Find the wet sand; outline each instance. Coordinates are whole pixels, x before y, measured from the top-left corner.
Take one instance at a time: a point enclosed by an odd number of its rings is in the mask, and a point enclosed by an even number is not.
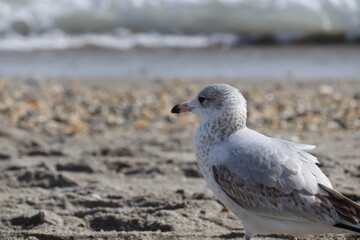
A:
[[[59,50],[25,51],[0,51],[0,70],[1,76],[14,77],[26,77],[31,76],[47,78],[55,78],[59,80],[76,78],[85,80],[94,79],[117,79],[121,78],[141,81],[155,79],[208,79],[255,80],[259,79],[268,80],[302,81],[327,80],[359,80],[360,72],[360,45],[312,44],[300,44],[298,45],[261,45],[257,46],[245,45],[234,48],[206,48],[202,49],[180,48],[138,48],[126,50],[119,50],[99,48],[90,48]]]
[[[189,100],[200,89],[209,83],[202,81],[152,81],[146,88],[135,86],[125,81],[104,85],[75,82],[52,82],[29,79],[17,81],[0,80],[0,118],[2,123],[0,130],[0,239],[54,239],[58,240],[87,239],[243,239],[243,228],[240,221],[231,213],[222,211],[222,206],[207,187],[199,172],[193,150],[193,135],[199,121],[193,114],[170,115],[170,109],[174,104]],[[360,202],[360,81],[328,82],[246,82],[238,81],[233,84],[241,89],[248,101],[249,109],[248,126],[269,135],[303,143],[316,144],[317,148],[312,151],[322,164],[321,168],[329,177],[335,188],[355,201]],[[312,236],[312,239],[359,239],[354,235],[329,235],[325,236]],[[272,235],[267,237],[260,236],[253,239],[288,239],[282,235]]]

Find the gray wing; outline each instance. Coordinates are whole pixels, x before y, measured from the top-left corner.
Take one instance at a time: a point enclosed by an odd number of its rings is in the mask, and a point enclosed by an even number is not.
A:
[[[303,149],[308,149],[312,146],[298,144],[266,137],[253,131],[239,136],[235,136],[222,146],[214,151],[212,155],[214,159],[211,159],[214,178],[228,196],[235,202],[243,208],[260,215],[277,218],[301,221],[311,221],[331,223],[334,224],[337,216],[335,209],[328,204],[325,204],[324,200],[320,194],[319,183],[331,188],[333,188],[327,178],[316,165],[317,161],[315,157],[303,151]]]

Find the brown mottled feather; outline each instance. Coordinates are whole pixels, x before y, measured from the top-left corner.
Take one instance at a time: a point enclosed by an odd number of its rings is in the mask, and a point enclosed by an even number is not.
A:
[[[228,196],[236,203],[243,208],[254,212],[260,215],[283,219],[298,219],[298,221],[332,222],[335,223],[336,221],[337,214],[336,210],[329,201],[322,195],[315,196],[315,201],[311,201],[308,197],[295,192],[288,193],[284,193],[273,187],[269,187],[259,183],[252,183],[255,185],[249,186],[236,180],[230,170],[223,165],[212,166],[214,177],[217,182]],[[303,210],[307,208],[307,212]]]
[[[322,201],[329,206],[331,204],[335,209],[339,216],[344,220],[352,224],[359,224],[360,218],[360,205],[354,202],[340,193],[332,189],[321,184],[318,185],[329,194],[327,195],[329,196],[324,196],[321,198],[326,198],[327,201]]]

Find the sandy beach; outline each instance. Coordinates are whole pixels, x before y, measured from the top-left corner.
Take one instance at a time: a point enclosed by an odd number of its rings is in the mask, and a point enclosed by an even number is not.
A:
[[[16,240],[25,239],[31,240],[109,239],[243,239],[243,228],[240,221],[231,213],[222,211],[222,206],[208,189],[199,171],[193,151],[193,135],[199,121],[193,114],[171,115],[170,110],[173,105],[190,99],[200,89],[210,83],[206,81],[149,81],[145,88],[134,85],[127,81],[120,81],[109,84],[84,83],[80,81],[47,81],[30,78],[21,80],[5,79],[0,80],[0,118],[2,123],[0,130],[0,238]],[[248,126],[268,135],[298,142],[316,144],[317,148],[312,152],[322,164],[321,168],[330,179],[336,189],[355,201],[360,202],[360,81],[326,82],[289,82],[235,81],[228,82],[239,88],[248,100]],[[314,236],[310,239],[360,239],[354,235],[329,235],[325,236]],[[272,235],[253,239],[287,239],[286,235]]]
[[[261,1],[243,0],[56,0],[28,0],[24,1],[0,0],[0,240],[120,240],[205,240],[244,239],[243,224],[216,199],[201,176],[193,149],[194,134],[200,121],[194,114],[188,113],[177,115],[169,113],[174,105],[191,100],[199,90],[212,83],[227,83],[239,88],[249,103],[247,126],[266,135],[296,142],[318,145],[311,153],[319,159],[322,171],[329,177],[335,189],[360,204],[360,1],[356,0],[270,0]],[[309,236],[309,239],[360,239],[360,235],[329,235]],[[251,239],[289,239],[286,235],[257,236]]]

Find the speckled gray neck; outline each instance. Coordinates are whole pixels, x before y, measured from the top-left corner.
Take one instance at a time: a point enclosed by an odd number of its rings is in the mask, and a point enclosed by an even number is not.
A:
[[[231,135],[236,132],[246,127],[246,107],[244,108],[239,108],[233,109],[229,108],[225,108],[222,115],[216,118],[212,117],[203,120],[197,130],[194,143],[195,145],[195,153],[200,165],[202,165],[207,157],[212,146],[215,144],[223,141]]]
[[[246,127],[247,108],[245,99],[238,89],[226,84],[213,84],[201,90],[197,96],[187,104],[192,108],[192,112],[198,115],[201,119],[201,123],[195,135],[195,150],[196,156],[200,165],[205,166],[208,155],[213,146],[226,140],[229,136]],[[207,169],[206,167],[201,169]]]

